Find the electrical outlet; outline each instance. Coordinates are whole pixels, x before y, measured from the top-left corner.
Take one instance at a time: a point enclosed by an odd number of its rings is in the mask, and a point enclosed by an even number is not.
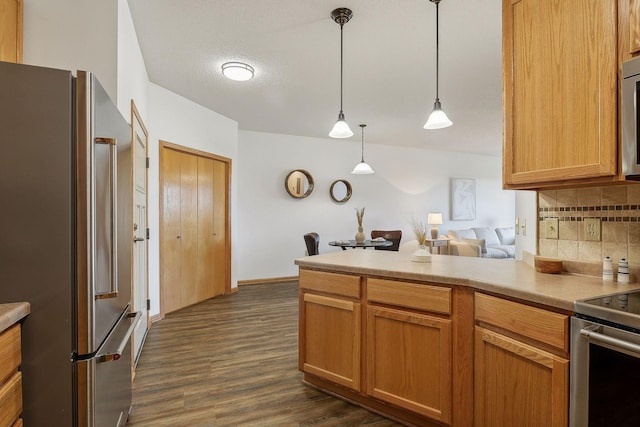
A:
[[[583,222],[584,222],[584,240],[589,241],[601,241],[601,222],[600,218],[585,218]]]
[[[545,221],[545,237],[548,239],[558,239],[559,235],[559,229],[558,231],[559,224],[558,226],[559,222],[558,218],[547,218]]]

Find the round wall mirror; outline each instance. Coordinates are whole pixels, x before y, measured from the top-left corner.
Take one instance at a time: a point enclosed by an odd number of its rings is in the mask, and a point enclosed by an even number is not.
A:
[[[348,180],[341,179],[333,182],[330,187],[330,196],[333,201],[337,203],[343,203],[349,200],[352,194],[352,187]]]
[[[290,172],[285,179],[285,189],[289,195],[295,198],[304,198],[310,195],[313,190],[314,186],[313,178],[310,173],[305,170],[299,169]]]

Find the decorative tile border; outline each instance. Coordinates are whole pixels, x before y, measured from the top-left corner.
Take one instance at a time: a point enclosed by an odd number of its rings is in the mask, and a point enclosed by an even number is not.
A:
[[[557,218],[561,221],[573,221],[580,222],[585,218],[599,218],[604,222],[632,222],[630,223],[640,222],[640,205],[610,205],[608,206],[585,206],[553,207],[542,207],[538,208],[538,220],[542,221],[548,218]]]

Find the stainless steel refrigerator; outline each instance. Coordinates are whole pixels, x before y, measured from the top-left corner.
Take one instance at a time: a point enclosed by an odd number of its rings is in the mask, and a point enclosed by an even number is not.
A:
[[[31,310],[22,325],[23,420],[28,427],[115,426],[126,423],[131,404],[131,364],[130,335],[139,317],[130,312],[131,289],[132,201],[131,129],[96,78],[90,73],[78,71],[75,76],[69,71],[0,62],[0,228],[0,302],[30,302]]]

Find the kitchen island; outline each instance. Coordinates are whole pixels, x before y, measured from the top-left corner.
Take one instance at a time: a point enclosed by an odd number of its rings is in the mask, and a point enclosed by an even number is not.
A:
[[[640,288],[638,284],[620,285],[596,277],[566,274],[550,275],[536,272],[531,265],[519,261],[433,255],[430,263],[413,263],[409,254],[385,251],[345,251],[296,259],[300,272],[299,367],[306,383],[409,425],[436,426],[529,425],[566,426],[568,422],[569,323],[574,301]]]

